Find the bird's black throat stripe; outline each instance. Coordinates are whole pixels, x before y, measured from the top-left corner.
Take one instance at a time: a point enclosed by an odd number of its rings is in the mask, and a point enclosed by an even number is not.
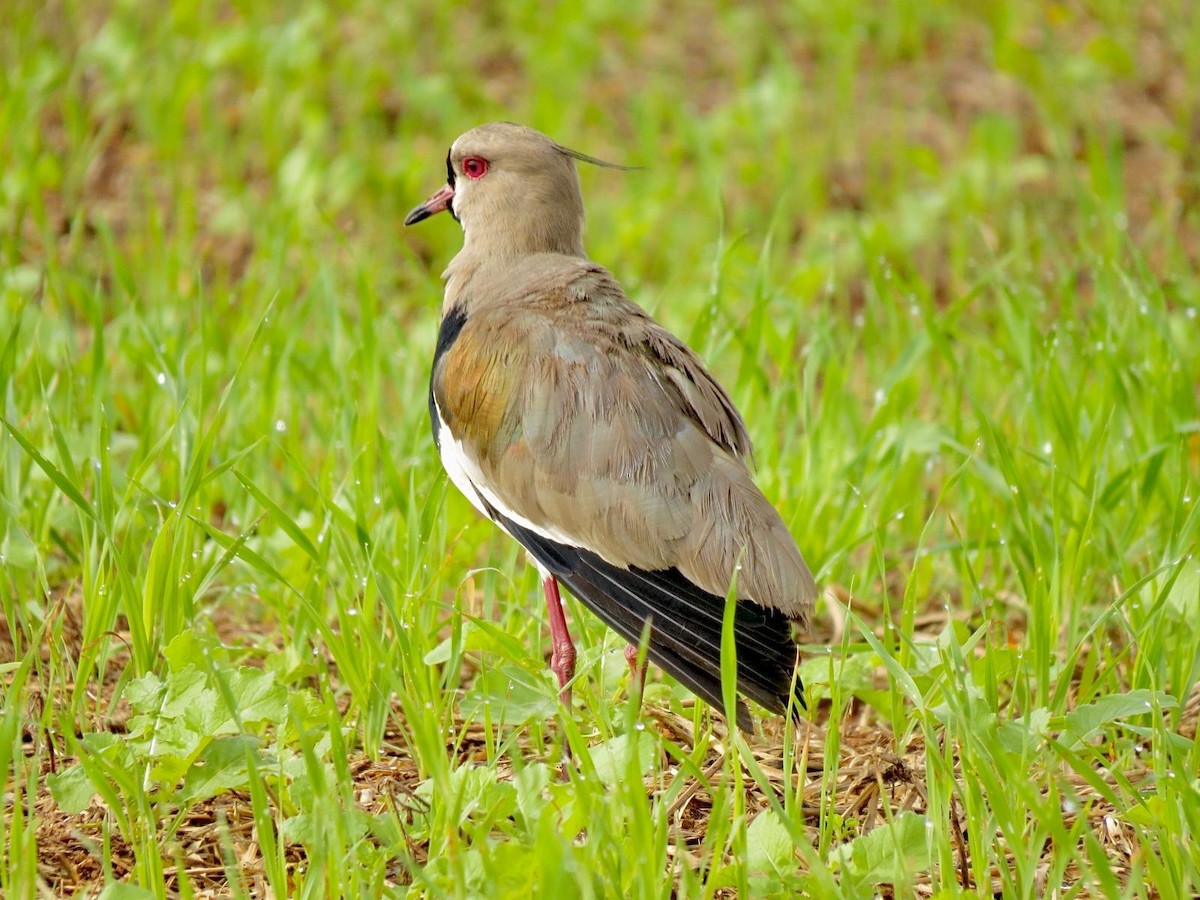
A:
[[[452,191],[455,187],[456,183],[456,176],[454,170],[451,156],[452,152],[452,148],[447,153],[446,161],[447,175],[447,182]],[[454,219],[461,224],[461,220],[455,210],[452,197],[446,209]]]
[[[440,450],[439,419],[433,389],[433,375],[441,359],[455,343],[467,320],[467,316],[460,306],[455,306],[443,316],[439,329],[431,370],[431,376],[428,397],[428,401],[431,429],[436,447]]]
[[[439,328],[433,361],[433,366],[436,367],[441,358],[454,344],[461,332],[467,320],[466,314],[461,306],[455,306],[444,315]]]

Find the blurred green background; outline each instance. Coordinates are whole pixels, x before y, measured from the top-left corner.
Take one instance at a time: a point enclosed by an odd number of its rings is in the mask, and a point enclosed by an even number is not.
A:
[[[1195,683],[1200,672],[1200,502],[1200,14],[1189,0],[1040,2],[514,3],[6,3],[0,35],[0,594],[4,706],[0,748],[9,797],[0,884],[11,897],[126,882],[152,896],[218,889],[238,895],[679,895],[912,892],[1170,896],[1200,885]],[[461,131],[496,118],[524,122],[581,151],[640,170],[583,169],[590,255],[613,271],[632,297],[696,348],[735,397],[756,443],[760,477],[826,588],[805,652],[811,711],[798,736],[770,718],[747,744],[670,682],[651,683],[642,720],[627,699],[619,643],[581,609],[571,619],[583,646],[576,708],[567,715],[546,672],[537,582],[516,548],[445,485],[428,433],[425,399],[445,266],[461,242],[449,216],[406,231],[400,219],[443,181],[445,148]],[[884,750],[909,774],[882,789]],[[577,763],[558,781],[563,743]]]

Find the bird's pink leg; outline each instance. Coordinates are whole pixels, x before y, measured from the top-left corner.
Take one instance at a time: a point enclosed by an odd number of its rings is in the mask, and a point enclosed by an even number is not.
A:
[[[571,690],[568,686],[575,674],[576,651],[568,630],[557,581],[552,575],[543,578],[542,584],[546,599],[548,616],[552,642],[552,653],[550,661],[550,668],[557,678],[561,689],[560,698],[564,704],[570,706]]]
[[[630,669],[631,684],[640,689],[643,684],[645,672],[644,667],[638,666],[639,645],[631,643],[625,647],[624,655]]]

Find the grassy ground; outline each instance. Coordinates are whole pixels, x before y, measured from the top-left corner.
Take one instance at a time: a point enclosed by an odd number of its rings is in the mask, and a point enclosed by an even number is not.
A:
[[[210,896],[551,896],[952,895],[1177,897],[1200,891],[1200,563],[1200,12],[1186,0],[956,3],[587,3],[555,17],[538,0],[512,0],[485,13],[445,3],[266,4],[18,2],[0,30],[0,633],[0,765],[6,780],[0,882],[3,895]],[[825,589],[805,652],[810,713],[794,730],[769,717],[746,739],[672,683],[653,680],[640,711],[629,700],[619,642],[574,606],[582,672],[571,711],[557,706],[535,575],[516,548],[446,485],[426,430],[425,393],[444,266],[461,240],[449,217],[407,233],[399,219],[442,181],[445,146],[462,130],[495,117],[527,122],[590,154],[645,167],[636,173],[585,170],[590,250],[639,301],[699,350],[737,399],[756,441],[761,486],[779,505]]]

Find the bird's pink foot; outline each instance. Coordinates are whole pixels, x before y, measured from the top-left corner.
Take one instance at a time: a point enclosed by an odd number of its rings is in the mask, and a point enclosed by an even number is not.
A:
[[[550,668],[555,675],[561,688],[560,698],[565,705],[569,706],[571,701],[571,689],[569,685],[575,674],[576,651],[567,628],[563,606],[556,579],[552,576],[547,576],[542,582],[547,604],[547,613],[551,633],[552,649]]]
[[[638,661],[639,649],[638,645],[632,643],[627,645],[624,651],[625,658],[630,669],[631,685],[640,690],[644,683],[645,673],[645,667],[639,665]]]

